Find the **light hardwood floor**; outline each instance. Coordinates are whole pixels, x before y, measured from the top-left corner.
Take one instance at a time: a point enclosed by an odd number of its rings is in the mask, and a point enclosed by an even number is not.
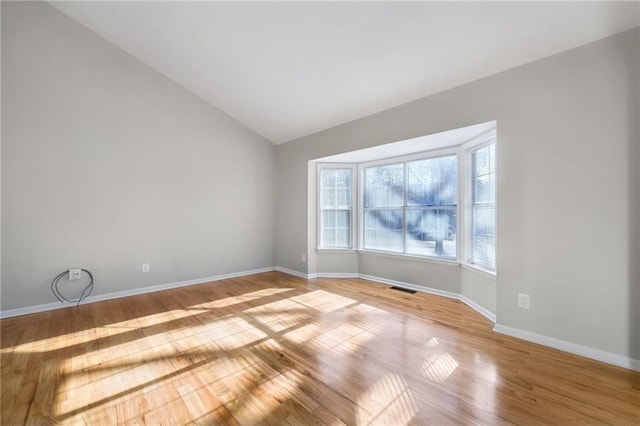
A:
[[[319,279],[309,281],[274,272],[1,320],[1,420],[3,425],[81,424],[100,425],[131,424],[294,424],[389,424],[393,425],[414,424],[640,424],[640,374],[494,333],[490,322],[459,301],[425,294],[408,294],[360,279]]]

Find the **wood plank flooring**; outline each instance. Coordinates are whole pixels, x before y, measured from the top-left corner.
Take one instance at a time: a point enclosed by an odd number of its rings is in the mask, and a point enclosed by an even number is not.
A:
[[[326,424],[330,425],[405,424],[560,424],[640,424],[640,374],[491,332],[492,323],[459,301],[425,294],[409,294],[360,279],[319,279],[309,281],[273,272],[1,320],[1,424],[6,425],[82,424],[95,425],[138,424],[188,425],[233,424]]]

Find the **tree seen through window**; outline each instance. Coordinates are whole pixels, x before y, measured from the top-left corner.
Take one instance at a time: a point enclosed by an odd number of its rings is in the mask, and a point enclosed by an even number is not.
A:
[[[456,258],[457,206],[457,155],[451,155],[389,165],[369,167],[364,170],[364,248],[369,249],[448,258]]]

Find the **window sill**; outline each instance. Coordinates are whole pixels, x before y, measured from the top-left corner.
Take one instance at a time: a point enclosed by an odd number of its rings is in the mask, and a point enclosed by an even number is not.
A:
[[[440,264],[448,266],[454,266],[458,267],[461,263],[456,260],[441,259],[432,257],[419,256],[397,253],[383,252],[371,250],[357,250],[358,254],[363,254],[404,260],[419,261],[427,263],[431,263]]]
[[[316,252],[321,253],[356,253],[356,250],[352,248],[351,249],[347,248],[316,248]]]
[[[476,265],[465,263],[461,263],[462,268],[467,270],[472,271],[491,279],[496,280],[497,275],[496,272],[485,269]]]

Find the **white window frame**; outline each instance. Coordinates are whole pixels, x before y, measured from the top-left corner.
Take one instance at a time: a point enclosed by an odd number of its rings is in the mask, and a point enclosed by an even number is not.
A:
[[[403,163],[404,171],[404,198],[403,215],[406,216],[407,192],[407,163],[410,162],[454,155],[457,155],[457,173],[458,179],[456,213],[457,221],[456,219],[457,235],[460,231],[461,221],[460,212],[461,208],[460,181],[460,146],[424,151],[403,156],[391,157],[357,164],[358,174],[357,184],[358,188],[357,200],[358,200],[356,215],[358,219],[358,224],[357,243],[358,251],[366,253],[374,253],[413,258],[427,259],[440,262],[453,263],[459,263],[461,251],[458,237],[456,240],[456,257],[454,258],[413,254],[406,253],[407,242],[406,237],[407,226],[406,217],[403,217],[403,251],[399,252],[379,250],[364,248],[364,169],[371,167]]]
[[[497,131],[494,129],[477,137],[461,146],[463,153],[460,158],[464,163],[462,169],[463,173],[458,176],[462,181],[461,187],[462,191],[461,198],[464,202],[463,223],[463,238],[461,238],[462,252],[461,262],[463,266],[483,272],[495,277],[497,272],[497,265],[494,265],[494,269],[489,269],[482,265],[473,263],[472,243],[473,233],[472,219],[473,205],[473,190],[472,186],[473,172],[473,153],[477,150],[485,147],[491,144],[495,144],[496,155],[496,164],[498,155]],[[498,168],[495,164],[496,187],[495,194],[496,216],[496,259],[498,248],[498,228],[497,224],[498,218],[498,193],[497,189],[498,175]]]
[[[356,206],[357,200],[357,182],[358,180],[356,164],[350,163],[317,163],[316,180],[316,248],[319,251],[354,251],[355,249],[357,224],[358,220],[358,214]],[[350,222],[351,226],[350,235],[350,243],[349,247],[322,246],[322,203],[321,198],[322,194],[321,187],[322,186],[321,175],[323,169],[338,169],[351,170],[351,195]]]

